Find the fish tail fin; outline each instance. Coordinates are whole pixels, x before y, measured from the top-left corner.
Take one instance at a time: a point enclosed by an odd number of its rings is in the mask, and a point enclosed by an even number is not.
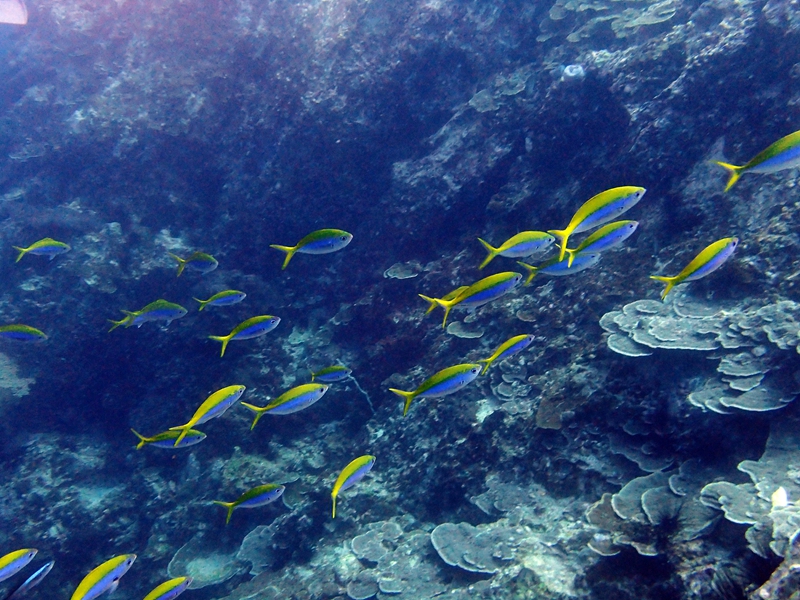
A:
[[[251,432],[253,430],[263,414],[265,414],[265,409],[245,402],[241,402],[241,405],[245,407],[255,413],[255,417],[252,424],[250,428]]]
[[[528,275],[524,284],[526,286],[530,285],[531,282],[538,272],[539,268],[528,264],[521,261],[517,261],[517,263],[528,271]]]
[[[742,166],[738,166],[719,161],[714,160],[713,163],[718,165],[724,168],[728,171],[730,176],[725,188],[724,192],[728,192],[738,180],[744,167]]]
[[[310,383],[311,382],[312,384],[315,380],[316,375],[312,370],[311,375]]]
[[[187,434],[190,428],[190,424],[180,426],[172,427],[171,426],[170,431],[179,431],[181,432],[175,441],[173,447],[178,447],[180,443],[184,438]]]
[[[563,260],[566,253],[567,243],[570,233],[566,230],[548,230],[548,234],[549,233],[554,236],[560,240],[560,246],[559,261]]]
[[[661,299],[664,300],[669,292],[670,292],[675,285],[677,281],[677,277],[655,276],[650,276],[650,278],[654,280],[663,282],[667,284],[664,290],[661,295]]]
[[[493,361],[492,359],[483,359],[476,361],[479,363],[484,363],[484,366],[480,374],[480,375],[484,375],[488,370]]]
[[[131,428],[131,431],[139,438],[140,442],[137,444],[136,449],[139,450],[147,443],[151,441],[151,439],[144,436],[139,433],[135,430]]]
[[[418,294],[421,298],[430,303],[426,311],[426,315],[433,311],[436,307],[441,305],[439,299],[430,297],[420,294]]]
[[[122,319],[118,321],[112,320],[113,319],[108,319],[109,322],[112,323],[112,327],[107,331],[109,332],[113,331],[113,330],[122,325],[125,325],[129,320],[129,316],[127,316]]]
[[[171,257],[177,261],[178,263],[177,278],[181,275],[186,265],[187,261],[176,255],[172,253],[168,253]]]
[[[406,415],[413,400],[417,395],[415,391],[405,391],[393,388],[389,388],[389,390],[404,399],[405,403],[404,405],[403,416]]]
[[[285,252],[286,256],[282,267],[282,271],[288,266],[289,262],[298,248],[295,246],[292,247],[274,244],[269,247]]]
[[[229,335],[225,336],[207,336],[211,339],[222,343],[222,345],[220,357],[223,357],[228,343],[232,337]]]
[[[28,251],[27,249],[15,246],[12,247],[16,250],[20,252],[19,253],[15,261],[15,263],[19,262],[22,258]]]
[[[208,303],[210,301],[204,300],[202,300],[195,297],[194,300],[200,303],[200,308],[199,306],[198,312],[203,310]]]
[[[576,255],[574,249],[565,248],[565,253],[567,254],[568,258],[568,268],[571,268],[573,262]]]
[[[233,502],[229,502],[219,501],[214,500],[212,503],[224,507],[227,511],[226,520],[225,524],[227,525],[231,518],[233,511],[235,507]]]
[[[488,255],[484,260],[479,266],[479,269],[483,269],[494,257],[498,255],[498,250],[489,244],[484,240],[480,238],[477,238],[487,251]]]
[[[332,497],[332,518],[336,519],[335,518],[336,512],[336,502],[337,498],[334,494]]]

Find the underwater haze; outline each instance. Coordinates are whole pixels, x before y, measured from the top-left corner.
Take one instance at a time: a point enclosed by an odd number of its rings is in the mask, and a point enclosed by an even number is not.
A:
[[[546,600],[790,600],[800,585],[800,81],[800,8],[791,0],[197,0],[0,0],[0,600],[48,599],[193,600],[407,600],[484,598]]]

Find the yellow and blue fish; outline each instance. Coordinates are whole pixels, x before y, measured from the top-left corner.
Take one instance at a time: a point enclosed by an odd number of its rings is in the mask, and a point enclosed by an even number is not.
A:
[[[485,364],[480,374],[485,374],[493,363],[499,360],[503,360],[516,354],[527,348],[535,339],[533,335],[524,334],[522,335],[514,336],[503,343],[497,348],[493,354],[486,359],[477,361]]]
[[[638,222],[629,220],[610,222],[593,233],[579,244],[575,249],[565,249],[568,256],[568,267],[571,267],[575,256],[582,253],[586,254],[603,252],[614,248],[620,245],[632,235],[636,230],[638,226]]]
[[[300,253],[316,255],[331,253],[342,249],[348,245],[353,238],[353,235],[345,231],[338,229],[322,229],[313,232],[305,236],[295,246],[286,246],[274,244],[270,245],[271,248],[285,252],[286,256],[282,268],[283,270],[288,266],[289,262],[295,253]]]
[[[333,383],[342,381],[350,377],[353,370],[341,365],[333,365],[311,373],[311,382],[317,381],[324,383]]]
[[[30,563],[32,559],[36,556],[38,550],[33,548],[24,548],[8,553],[0,558],[0,582],[10,578]]]
[[[744,165],[738,166],[719,161],[711,161],[729,171],[730,176],[724,191],[727,192],[737,182],[741,175],[748,172],[765,174],[772,173],[791,168],[800,167],[800,131],[796,131],[778,140],[759,153]]]
[[[661,295],[662,301],[674,286],[684,282],[694,281],[706,276],[722,266],[733,253],[738,246],[739,238],[729,237],[714,242],[701,251],[678,275],[670,277],[666,276],[651,276],[650,278],[667,284]]]
[[[488,255],[480,265],[478,269],[482,269],[498,255],[511,258],[523,258],[542,251],[550,247],[556,239],[548,233],[539,231],[526,231],[516,234],[507,240],[497,248],[494,247],[481,238],[477,238],[487,251]]]
[[[570,235],[590,230],[612,221],[638,203],[646,192],[645,188],[633,186],[623,186],[604,191],[592,197],[583,204],[574,215],[565,229],[561,230],[552,230],[548,232],[560,239],[560,248],[559,261],[564,259],[568,245],[568,240]]]
[[[234,305],[244,300],[246,296],[246,293],[236,290],[225,290],[212,295],[209,299],[205,300],[194,298],[200,305],[198,311],[202,311],[207,307],[220,307]]]
[[[126,328],[134,325],[139,329],[145,322],[162,321],[166,321],[166,327],[174,320],[181,318],[189,312],[185,308],[177,304],[169,302],[162,298],[147,305],[138,311],[131,311],[121,310],[127,315],[120,321],[109,320],[113,326],[109,329],[109,333],[123,324]]]
[[[373,467],[376,459],[373,455],[364,455],[353,460],[342,470],[336,480],[332,490],[332,517],[335,519],[337,498],[339,493],[351,487],[360,481]]]
[[[328,390],[329,386],[325,384],[315,383],[304,384],[291,388],[272,401],[266,407],[260,407],[244,402],[241,404],[256,414],[250,429],[253,430],[260,418],[267,413],[278,415],[286,415],[301,411],[311,406],[321,399]]]
[[[209,339],[222,342],[222,347],[220,356],[223,357],[227,346],[230,341],[237,340],[245,340],[255,338],[263,335],[275,329],[280,322],[281,318],[270,315],[261,315],[246,320],[238,325],[226,336],[209,336]]]
[[[176,448],[175,441],[184,432],[181,430],[169,430],[155,435],[151,437],[144,436],[133,429],[130,429],[140,440],[136,447],[139,450],[146,445],[150,445],[161,448]],[[197,430],[189,429],[183,436],[177,448],[183,448],[191,446],[201,442],[206,438],[206,434]]]
[[[186,268],[197,271],[203,274],[209,273],[217,268],[218,262],[212,255],[197,251],[188,256],[188,258],[184,259],[172,253],[168,254],[178,262],[177,277],[179,277]]]
[[[38,241],[25,248],[14,246],[13,248],[19,252],[15,262],[18,262],[27,254],[48,256],[51,261],[57,255],[70,251],[71,247],[67,244],[48,237]]]
[[[171,579],[161,584],[152,590],[143,600],[172,600],[184,592],[191,584],[193,580],[191,577],[184,576]]]
[[[426,314],[430,313],[436,306],[441,306],[445,311],[442,328],[444,328],[450,311],[454,306],[459,305],[463,308],[473,309],[499,298],[513,290],[522,281],[522,274],[515,272],[503,272],[482,279],[465,288],[459,288],[450,294],[457,293],[452,299],[442,298],[434,298],[419,294],[420,297],[430,303]]]
[[[599,261],[601,257],[600,253],[589,253],[585,254],[578,254],[573,257],[571,267],[569,258],[561,259],[554,257],[537,266],[533,266],[519,261],[517,263],[528,271],[528,276],[525,282],[525,286],[529,285],[534,277],[539,274],[544,274],[552,276],[566,276],[575,274],[595,266]]]
[[[179,435],[175,440],[173,447],[180,447],[181,443],[184,439],[194,427],[210,420],[221,416],[232,406],[239,401],[246,388],[244,385],[231,385],[216,391],[205,400],[195,412],[191,419],[184,425],[170,428],[171,431],[178,431]]]
[[[118,586],[120,579],[130,568],[136,559],[136,554],[127,554],[114,557],[103,563],[88,573],[80,583],[71,597],[71,600],[92,600],[107,592],[113,592]]]
[[[18,341],[35,342],[47,340],[47,336],[40,330],[30,326],[22,324],[11,324],[9,325],[0,326],[0,337]]]
[[[405,400],[403,416],[407,414],[412,401],[416,398],[433,398],[442,397],[458,391],[477,378],[481,371],[481,365],[468,363],[446,368],[436,373],[427,379],[413,391],[405,391],[393,388],[388,389]]]
[[[229,523],[233,512],[236,508],[256,508],[270,503],[280,498],[285,490],[285,486],[276,484],[268,484],[257,486],[251,489],[232,502],[216,501],[211,501],[215,504],[227,508],[226,525]]]

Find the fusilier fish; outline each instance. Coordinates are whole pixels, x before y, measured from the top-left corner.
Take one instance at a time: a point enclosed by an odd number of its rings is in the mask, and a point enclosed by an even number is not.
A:
[[[200,305],[198,311],[202,311],[207,307],[217,307],[228,306],[239,303],[245,299],[246,295],[245,293],[237,290],[225,290],[212,295],[209,299],[205,300],[194,298]]]
[[[47,339],[46,334],[39,330],[30,326],[22,324],[11,324],[9,325],[0,326],[0,337],[13,340],[30,342],[43,341]]]
[[[0,581],[3,581],[13,576],[28,564],[37,554],[38,550],[33,548],[24,548],[8,553],[0,558]]]
[[[233,340],[246,340],[261,336],[271,331],[277,327],[280,322],[280,318],[272,315],[263,315],[250,318],[236,326],[227,336],[209,336],[210,339],[222,342],[221,352],[220,356],[223,357],[228,343]]]
[[[30,590],[38,585],[49,573],[54,565],[55,561],[51,560],[38,569],[21,584],[10,594],[4,600],[18,600],[26,595]]]
[[[178,262],[177,277],[179,277],[186,268],[197,271],[203,274],[209,273],[217,268],[218,262],[214,257],[206,253],[195,251],[188,258],[184,259],[170,252],[169,255]]]
[[[71,248],[68,244],[47,237],[36,242],[25,248],[14,246],[15,250],[20,251],[15,262],[19,262],[26,254],[48,256],[51,261],[55,256],[69,251]]]
[[[539,231],[526,231],[517,234],[508,239],[496,249],[484,240],[480,238],[477,239],[484,247],[488,253],[488,255],[478,268],[482,269],[498,255],[511,258],[523,258],[542,251],[550,247],[556,239],[548,233]]]
[[[175,448],[175,440],[182,435],[182,430],[171,430],[160,433],[150,437],[146,437],[142,435],[135,430],[130,429],[140,440],[136,447],[137,451],[146,445],[151,445],[161,448]],[[204,433],[190,428],[186,433],[177,447],[182,448],[191,446],[201,442],[208,437]]]
[[[730,177],[724,191],[727,192],[738,180],[741,175],[748,172],[757,173],[772,173],[791,168],[800,167],[800,131],[797,131],[778,140],[762,151],[744,165],[738,166],[719,161],[711,161],[729,171]]]
[[[345,231],[338,229],[322,229],[313,232],[305,236],[294,246],[285,246],[274,244],[269,247],[285,252],[286,256],[282,268],[284,270],[295,253],[314,254],[325,254],[334,252],[342,249],[348,245],[353,238],[353,235]]]
[[[126,328],[134,325],[140,328],[145,322],[162,321],[166,321],[166,327],[174,320],[181,318],[189,312],[185,308],[177,304],[169,302],[162,298],[147,305],[138,311],[131,311],[121,310],[127,315],[120,321],[108,320],[113,324],[109,331],[110,332],[123,324]]]
[[[437,306],[443,307],[445,311],[442,328],[444,328],[450,311],[454,306],[459,305],[463,308],[473,309],[499,298],[513,290],[522,281],[522,274],[514,272],[502,272],[479,280],[461,291],[453,299],[433,298],[420,294],[420,297],[430,303],[426,315]]]
[[[143,600],[172,600],[184,592],[194,580],[190,577],[183,576],[171,579],[161,584],[151,591]]]
[[[311,380],[312,382],[316,381],[324,383],[335,383],[346,379],[351,376],[352,370],[342,365],[335,365],[333,366],[327,367],[315,372],[311,372]]]
[[[570,234],[586,231],[602,225],[615,219],[638,203],[646,192],[645,188],[632,186],[623,186],[604,191],[587,200],[574,215],[566,228],[562,230],[552,230],[548,232],[560,239],[560,248],[559,261],[564,259]]]
[[[114,557],[103,563],[91,571],[86,576],[80,583],[71,597],[71,600],[92,600],[106,592],[113,592],[118,586],[120,578],[128,571],[136,559],[136,554],[127,554]]]
[[[481,373],[481,364],[458,364],[441,370],[424,381],[419,387],[412,391],[405,391],[392,388],[388,389],[405,400],[403,416],[407,414],[412,401],[416,398],[434,398],[446,396],[460,390],[475,379]]]
[[[282,394],[273,400],[265,407],[260,407],[244,402],[241,404],[256,414],[250,429],[253,430],[260,418],[267,413],[278,415],[286,415],[301,411],[309,407],[321,399],[330,387],[326,384],[314,383],[300,385],[292,388]]]
[[[336,480],[332,490],[332,517],[335,519],[337,498],[339,493],[351,487],[360,481],[372,468],[375,462],[375,456],[369,455],[364,455],[353,460],[342,470]]]
[[[226,525],[229,523],[233,512],[236,508],[256,508],[270,503],[280,498],[286,486],[274,484],[266,484],[251,489],[232,502],[217,501],[213,501],[213,503],[227,508]]]
[[[661,295],[662,301],[675,285],[685,282],[695,281],[711,273],[720,267],[733,253],[738,246],[739,238],[729,237],[717,241],[708,246],[699,253],[678,275],[670,277],[666,276],[651,276],[650,278],[667,284]]]
[[[179,431],[180,435],[175,440],[173,447],[179,447],[183,440],[195,426],[206,422],[214,418],[221,416],[232,406],[239,400],[246,389],[245,385],[232,385],[221,389],[210,395],[200,406],[195,412],[189,422],[184,425],[170,428],[171,431]]]
[[[569,266],[569,259],[561,259],[554,257],[546,261],[537,267],[518,261],[518,263],[528,271],[528,276],[525,282],[526,286],[530,284],[533,278],[538,274],[544,274],[552,276],[566,276],[575,274],[595,266],[599,261],[602,256],[598,253],[589,253],[587,254],[578,254],[574,256],[572,266]]]
[[[527,348],[535,339],[533,335],[523,334],[511,338],[500,345],[490,357],[477,361],[485,364],[480,374],[485,374],[491,365],[496,361],[508,358]]]
[[[634,233],[638,226],[638,222],[629,220],[611,222],[593,233],[584,240],[574,249],[565,249],[568,256],[568,267],[571,267],[575,256],[582,253],[588,254],[593,253],[598,253],[615,248],[620,245]]]

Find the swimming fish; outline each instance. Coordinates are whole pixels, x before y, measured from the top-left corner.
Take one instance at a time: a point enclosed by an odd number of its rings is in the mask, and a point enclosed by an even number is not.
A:
[[[25,248],[14,246],[12,247],[19,252],[18,256],[15,262],[19,262],[26,254],[30,254],[47,256],[52,260],[55,256],[69,251],[71,248],[67,243],[60,242],[48,237],[38,241]]]
[[[138,311],[131,311],[121,310],[127,315],[120,321],[108,320],[113,324],[109,331],[110,332],[122,325],[129,327],[133,325],[140,327],[146,322],[159,321],[166,321],[166,327],[174,320],[184,317],[188,312],[185,308],[177,304],[163,300],[162,298],[147,305]]]
[[[292,388],[282,394],[273,400],[265,407],[260,407],[244,402],[241,404],[256,414],[250,429],[253,430],[259,420],[264,414],[269,413],[277,415],[286,415],[301,411],[309,407],[318,401],[329,389],[328,385],[317,383],[309,383],[300,385]]]
[[[181,275],[185,268],[197,271],[203,274],[209,273],[217,268],[218,262],[214,257],[206,253],[195,251],[188,258],[184,259],[172,253],[168,254],[178,262],[177,277]]]
[[[522,280],[522,274],[514,272],[503,272],[479,280],[461,291],[451,299],[439,298],[433,298],[420,294],[418,295],[431,304],[425,314],[429,313],[437,306],[442,306],[445,311],[442,328],[444,328],[450,311],[456,305],[469,309],[475,308],[499,298],[513,290]]]
[[[39,330],[30,326],[21,324],[11,324],[9,325],[0,326],[0,337],[21,341],[27,341],[31,342],[38,341],[43,341],[47,339],[46,334]]]
[[[245,299],[246,295],[245,293],[237,290],[224,290],[213,295],[207,300],[203,300],[196,298],[193,299],[200,303],[200,308],[197,310],[201,311],[208,306],[212,307],[219,306],[228,306],[239,303]]]
[[[699,253],[678,275],[670,277],[664,276],[651,276],[650,278],[668,284],[661,295],[662,301],[675,285],[685,282],[695,281],[711,273],[720,267],[734,252],[738,244],[738,238],[728,237],[717,241],[708,246]]]
[[[727,192],[738,180],[741,175],[747,172],[768,174],[791,168],[800,167],[800,131],[796,131],[778,140],[762,151],[744,165],[738,166],[715,160],[713,162],[729,171],[730,177],[724,191]]]
[[[341,365],[336,365],[324,368],[316,372],[311,372],[311,382],[318,381],[324,383],[334,383],[349,378],[353,370]]]
[[[112,592],[117,588],[120,579],[130,568],[136,559],[136,554],[127,554],[114,557],[103,563],[88,573],[80,583],[71,597],[71,600],[92,600],[106,592]]]
[[[195,425],[199,425],[222,415],[239,400],[246,389],[245,385],[232,385],[221,389],[211,394],[198,408],[190,420],[184,425],[170,428],[170,431],[179,431],[180,435],[175,440],[173,447],[179,447],[184,438],[186,437]]]
[[[3,600],[17,600],[22,597],[33,588],[39,584],[49,573],[54,565],[55,561],[51,560],[38,569]]]
[[[485,260],[480,264],[479,269],[483,269],[496,255],[513,258],[522,258],[544,250],[551,246],[556,239],[548,233],[539,231],[526,231],[514,235],[497,248],[493,247],[481,238],[477,239],[489,253]]]
[[[286,486],[274,484],[266,484],[251,489],[232,502],[216,501],[211,501],[215,504],[225,507],[227,509],[226,526],[229,522],[235,508],[256,508],[270,503],[280,498]]]
[[[332,517],[335,518],[338,493],[351,487],[360,481],[372,468],[375,462],[375,456],[370,455],[366,455],[357,458],[350,462],[340,473],[335,482],[332,492]]]
[[[33,548],[26,548],[17,550],[0,557],[0,581],[3,581],[13,576],[28,564],[37,554],[38,550]]]
[[[574,233],[578,233],[589,230],[609,222],[615,219],[638,203],[646,192],[646,188],[631,186],[624,186],[607,190],[596,195],[585,202],[574,215],[566,228],[562,230],[552,230],[548,232],[560,239],[560,248],[559,261],[564,259],[569,236]]]
[[[221,352],[220,356],[223,357],[228,343],[233,340],[246,340],[261,336],[271,331],[277,327],[281,319],[278,317],[270,315],[262,315],[248,319],[238,325],[227,336],[209,336],[210,339],[222,342]]]
[[[490,357],[477,361],[484,364],[481,375],[486,373],[491,365],[498,360],[503,360],[510,357],[527,348],[535,339],[533,335],[523,334],[511,338],[500,345]]]
[[[338,229],[322,229],[313,232],[305,236],[294,246],[285,246],[274,244],[269,247],[280,250],[287,253],[282,267],[284,270],[295,253],[316,254],[325,254],[337,251],[342,249],[348,245],[352,239],[353,235],[345,231]]]
[[[481,370],[481,364],[467,364],[456,365],[439,371],[427,379],[413,391],[405,391],[392,388],[388,390],[405,399],[403,417],[407,414],[412,401],[417,397],[424,398],[434,398],[446,396],[459,390],[474,380],[479,374]]]
[[[526,286],[530,284],[533,278],[538,274],[544,274],[552,276],[565,276],[574,274],[590,268],[597,264],[602,256],[598,253],[589,253],[587,254],[578,254],[573,257],[573,263],[571,267],[569,265],[569,259],[561,259],[554,257],[546,261],[537,267],[518,261],[518,264],[523,267],[528,271],[528,276],[525,282]]]
[[[171,430],[160,433],[150,437],[146,437],[142,435],[135,430],[130,429],[140,440],[136,447],[137,451],[147,444],[162,448],[174,448],[176,439],[181,435],[182,431],[176,430]],[[201,442],[208,437],[204,433],[190,428],[186,433],[177,447],[182,448],[191,446]]]
[[[602,227],[593,233],[584,240],[574,249],[565,249],[568,256],[568,267],[571,267],[575,256],[581,253],[599,253],[616,247],[620,245],[629,237],[634,233],[638,226],[638,221],[627,220],[612,222]]]
[[[172,600],[184,592],[194,580],[190,577],[183,576],[171,579],[161,584],[151,591],[143,600]]]

